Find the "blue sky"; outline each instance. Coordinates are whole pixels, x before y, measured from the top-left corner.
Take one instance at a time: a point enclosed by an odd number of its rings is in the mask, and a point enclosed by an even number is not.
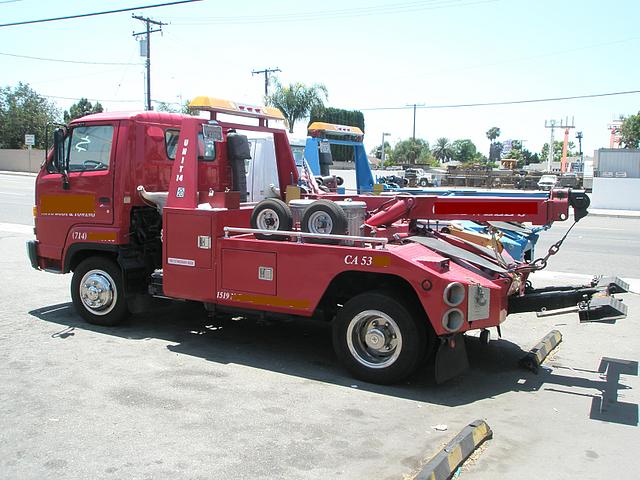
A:
[[[413,110],[367,110],[376,107],[397,107],[413,103],[432,105],[473,103],[582,95],[640,89],[640,65],[638,61],[640,2],[632,0],[606,1],[443,0],[403,1],[364,0],[311,2],[237,0],[233,2],[207,1],[135,12],[168,23],[162,34],[152,35],[152,98],[173,103],[202,94],[252,103],[262,103],[263,77],[250,75],[252,70],[279,66],[281,82],[323,83],[328,87],[330,107],[364,109],[368,149],[379,143],[383,131],[391,133],[391,143],[412,136]],[[135,65],[97,65],[42,61],[0,55],[0,87],[27,81],[40,94],[59,97],[99,99],[108,110],[143,109],[144,67],[133,32],[144,28],[129,12],[67,21],[0,28],[0,53],[77,61],[127,63]],[[485,131],[494,125],[502,129],[501,139],[523,139],[527,148],[537,152],[549,136],[544,120],[575,117],[576,128],[584,133],[583,148],[586,154],[608,145],[607,124],[615,117],[640,111],[640,94],[520,105],[449,109],[417,109],[416,136],[433,143],[437,137],[471,138],[482,152],[489,153]],[[159,0],[66,1],[0,0],[0,23],[163,3]],[[68,108],[75,100],[54,98],[60,108]],[[302,123],[296,130],[303,135]]]

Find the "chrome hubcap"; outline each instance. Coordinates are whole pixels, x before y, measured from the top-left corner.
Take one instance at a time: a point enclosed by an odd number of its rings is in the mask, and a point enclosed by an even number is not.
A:
[[[308,226],[310,233],[329,234],[333,231],[333,223],[331,217],[327,213],[322,211],[318,211],[311,215],[308,221]]]
[[[279,226],[279,220],[278,216],[275,211],[269,209],[265,209],[258,214],[256,224],[257,222],[258,229],[267,230],[278,230]]]
[[[114,308],[117,298],[117,292],[115,286],[115,282],[109,274],[101,270],[91,270],[84,275],[80,283],[80,297],[83,304],[87,310],[96,315],[106,315]]]
[[[361,364],[370,368],[386,368],[393,364],[400,355],[402,348],[402,336],[396,322],[389,316],[383,312],[375,310],[366,310],[355,316],[349,324],[347,331],[347,342],[351,355]]]

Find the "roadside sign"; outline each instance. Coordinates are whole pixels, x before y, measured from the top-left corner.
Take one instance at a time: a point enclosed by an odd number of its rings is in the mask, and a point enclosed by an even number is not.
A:
[[[35,145],[35,135],[33,134],[25,134],[24,141],[25,145],[31,147]]]

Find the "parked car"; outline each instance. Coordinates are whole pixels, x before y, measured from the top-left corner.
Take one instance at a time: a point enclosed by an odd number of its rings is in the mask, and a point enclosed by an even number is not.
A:
[[[548,191],[555,187],[558,181],[558,180],[556,175],[543,175],[540,179],[537,184],[539,189],[542,190]]]
[[[415,178],[415,185],[425,187],[434,186],[428,174],[421,168],[406,168],[405,171],[405,176],[409,181],[410,187],[412,183]]]

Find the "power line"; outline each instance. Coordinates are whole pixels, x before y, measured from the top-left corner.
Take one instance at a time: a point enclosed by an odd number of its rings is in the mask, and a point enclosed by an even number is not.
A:
[[[124,100],[110,99],[106,99],[95,97],[84,97],[85,100],[113,103],[140,103],[140,100]],[[52,99],[71,100],[78,101],[84,99],[82,98],[75,97],[57,96],[51,95],[39,94],[39,96]],[[151,99],[151,103],[163,103],[173,105],[182,105],[178,102],[166,101],[155,99]]]
[[[318,11],[287,14],[259,15],[251,16],[207,17],[192,18],[188,17],[171,17],[175,20],[194,20],[189,22],[172,21],[172,25],[178,26],[224,24],[244,24],[267,23],[295,22],[320,20],[328,18],[334,19],[400,13],[409,13],[418,11],[493,3],[501,0],[428,0],[430,1],[412,2],[402,4],[384,5],[337,10]]]
[[[126,12],[128,11],[155,8],[202,1],[203,0],[181,0],[159,4],[125,8],[113,10],[89,13],[42,19],[8,23],[4,24],[0,24],[0,28],[30,24],[40,23],[89,17],[109,14]]]
[[[533,99],[506,101],[478,103],[457,104],[439,105],[429,105],[419,106],[416,108],[427,109],[465,108],[473,107],[496,106],[504,105],[521,104],[559,101],[591,98],[612,96],[634,94],[640,93],[640,90],[633,90],[629,91],[625,91],[604,93],[584,95],[545,98],[539,99]],[[358,110],[368,111],[381,110],[402,110],[415,107],[412,105],[392,107],[378,107],[358,108]]]
[[[0,55],[5,56],[34,60],[54,62],[70,63],[75,64],[103,65],[138,65],[138,63],[114,62],[102,62],[84,61],[80,61],[61,59],[57,59],[22,55],[0,52]]]
[[[108,100],[89,97],[84,97],[85,99],[90,100],[95,100],[103,102],[118,103],[140,103],[140,100]],[[83,99],[81,98],[73,97],[59,96],[39,94],[39,96],[47,98],[55,99],[70,100],[75,100],[77,101]]]

